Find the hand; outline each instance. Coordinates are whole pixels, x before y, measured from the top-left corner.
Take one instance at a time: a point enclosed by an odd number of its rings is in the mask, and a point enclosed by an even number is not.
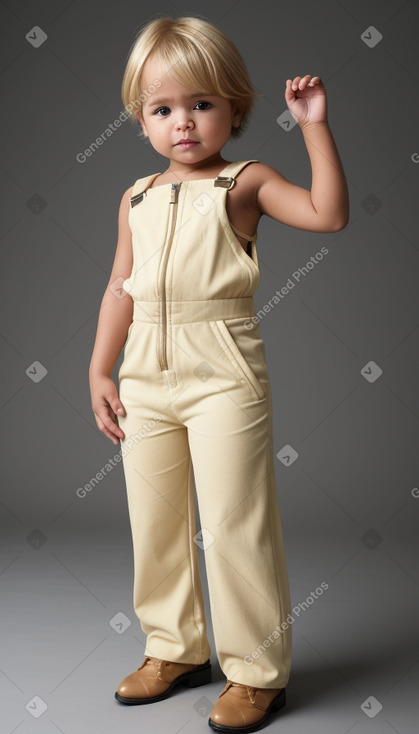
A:
[[[120,428],[117,421],[117,412],[121,415],[125,414],[125,409],[119,399],[115,384],[110,377],[103,375],[99,375],[90,377],[90,385],[92,401],[92,407],[98,427],[114,444],[118,444],[120,438],[125,440],[125,434]]]
[[[327,123],[327,100],[325,88],[322,82],[318,76],[311,77],[309,74],[303,77],[297,76],[293,80],[287,79],[286,83],[285,98],[288,107],[293,117],[297,121],[301,128],[313,123]]]

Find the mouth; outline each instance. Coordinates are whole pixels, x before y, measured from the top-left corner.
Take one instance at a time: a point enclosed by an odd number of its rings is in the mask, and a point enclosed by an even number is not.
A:
[[[186,148],[193,147],[193,146],[198,144],[198,141],[188,140],[180,140],[176,145],[176,147]]]

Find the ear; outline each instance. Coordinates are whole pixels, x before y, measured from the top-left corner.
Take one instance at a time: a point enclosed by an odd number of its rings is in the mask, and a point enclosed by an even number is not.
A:
[[[144,137],[148,137],[148,135],[144,121],[143,117],[142,117],[140,112],[138,112],[137,111],[136,116],[142,128],[143,133]]]
[[[240,100],[234,100],[236,101],[231,100],[232,116],[232,127],[239,127],[244,110],[245,106],[244,102]]]

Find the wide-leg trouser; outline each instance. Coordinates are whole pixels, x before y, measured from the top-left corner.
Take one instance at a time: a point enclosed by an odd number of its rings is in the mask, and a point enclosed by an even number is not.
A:
[[[289,680],[291,660],[291,626],[285,622],[291,610],[285,551],[276,489],[273,457],[271,393],[264,346],[257,323],[248,328],[254,309],[253,298],[171,303],[167,331],[162,330],[158,302],[136,302],[118,378],[120,397],[127,415],[117,418],[126,438],[121,443],[134,555],[133,607],[147,636],[145,654],[177,662],[203,663],[210,655],[198,561],[198,547],[204,552],[214,637],[219,664],[228,679],[257,687],[284,687]],[[162,335],[166,338],[168,369],[161,370],[156,346]],[[195,527],[195,485],[201,529]]]

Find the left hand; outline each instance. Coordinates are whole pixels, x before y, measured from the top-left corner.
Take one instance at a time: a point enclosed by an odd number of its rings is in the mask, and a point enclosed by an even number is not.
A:
[[[327,123],[327,100],[325,88],[322,82],[318,76],[311,77],[309,74],[303,77],[297,76],[293,80],[287,79],[286,83],[285,98],[288,107],[293,117],[302,128],[313,123]]]

